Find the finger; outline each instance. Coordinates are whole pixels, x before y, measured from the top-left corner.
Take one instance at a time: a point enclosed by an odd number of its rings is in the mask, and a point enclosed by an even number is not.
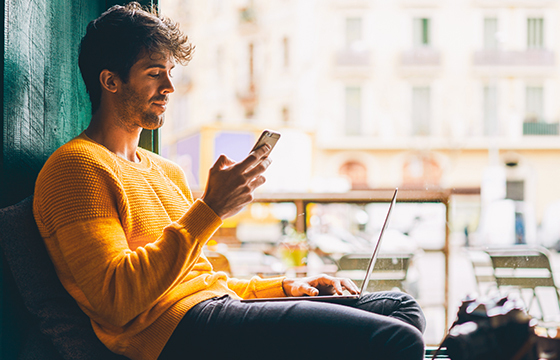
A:
[[[270,144],[266,143],[265,144],[261,146],[256,149],[255,149],[252,151],[264,150],[263,154],[267,154],[271,151],[272,147]]]
[[[353,283],[350,279],[344,278],[340,280],[342,281],[341,282],[342,286],[352,294],[357,294],[359,293],[359,289],[354,282]]]
[[[261,147],[253,151],[242,161],[238,164],[240,167],[244,169],[249,168],[253,166],[265,156],[271,149],[270,145],[266,144]]]
[[[269,167],[272,162],[271,158],[265,157],[267,158],[264,158],[258,163],[251,168],[250,168],[245,172],[245,176],[248,178],[252,178],[258,175],[263,173]]]
[[[309,284],[322,288],[322,290],[331,294],[337,293],[338,295],[342,294],[342,288],[338,279],[324,274],[322,274],[311,280]]]
[[[264,176],[260,175],[253,180],[249,183],[249,185],[252,193],[252,191],[253,191],[264,184],[266,182],[266,178]]]
[[[212,167],[214,169],[222,169],[235,163],[234,162],[234,161],[228,158],[226,155],[222,154],[221,154]]]
[[[340,280],[336,279],[335,279],[332,284],[335,290],[338,295],[342,295],[343,293],[343,291]]]
[[[319,290],[311,286],[307,285],[303,285],[301,290],[302,290],[303,293],[310,296],[315,296],[319,295]]]

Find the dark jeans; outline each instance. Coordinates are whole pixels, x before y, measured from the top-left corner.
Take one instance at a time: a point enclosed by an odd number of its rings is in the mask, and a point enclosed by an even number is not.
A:
[[[347,359],[352,355],[360,357],[355,359],[372,359],[411,360],[423,358],[424,346],[422,334],[425,328],[425,319],[422,311],[414,299],[406,294],[398,292],[379,292],[369,294],[346,305],[308,301],[242,303],[227,296],[208,300],[196,305],[183,318],[169,340],[158,360],[196,359],[319,359],[330,358]]]

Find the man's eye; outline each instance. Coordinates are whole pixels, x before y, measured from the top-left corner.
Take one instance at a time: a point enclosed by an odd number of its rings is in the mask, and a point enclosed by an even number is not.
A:
[[[159,73],[154,73],[156,74],[149,74],[149,76],[153,78],[157,78],[159,75]]]

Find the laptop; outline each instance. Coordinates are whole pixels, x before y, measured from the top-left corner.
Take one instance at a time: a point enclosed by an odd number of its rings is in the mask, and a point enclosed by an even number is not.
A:
[[[359,294],[351,295],[329,295],[307,296],[289,297],[267,298],[241,299],[242,302],[280,301],[295,301],[299,300],[320,301],[336,302],[340,301],[343,302],[349,300],[356,300],[363,296],[365,293],[370,277],[380,250],[383,235],[388,225],[391,213],[395,203],[398,191],[398,188],[396,188],[393,195],[387,214],[384,221],[383,226],[380,232],[367,268],[363,282]]]

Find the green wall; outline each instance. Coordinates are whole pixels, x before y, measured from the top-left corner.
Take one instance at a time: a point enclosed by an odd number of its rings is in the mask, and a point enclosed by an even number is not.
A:
[[[60,0],[56,1],[12,0],[5,2],[4,37],[3,132],[2,177],[0,206],[12,204],[24,198],[32,193],[35,179],[43,164],[50,154],[69,139],[79,134],[88,125],[90,114],[90,105],[77,65],[78,44],[84,33],[86,25],[103,11],[105,3],[87,0]]]
[[[90,116],[90,104],[77,66],[78,45],[88,23],[110,6],[126,1],[94,0],[6,0],[3,4],[3,31],[4,38],[1,94],[3,101],[3,110],[0,120],[0,207],[13,204],[32,194],[36,177],[49,155],[60,146],[78,134],[88,125]],[[8,271],[2,262],[0,270],[0,359],[15,360],[23,341],[27,322],[17,293],[14,289]],[[142,146],[154,150],[158,147],[158,134],[149,132],[142,136]],[[144,4],[153,3],[149,0],[140,2]]]

